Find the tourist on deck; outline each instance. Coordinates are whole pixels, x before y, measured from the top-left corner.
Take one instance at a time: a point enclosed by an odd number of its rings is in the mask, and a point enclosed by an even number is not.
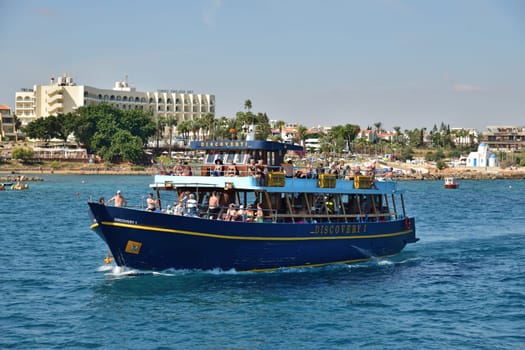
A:
[[[114,205],[117,207],[123,207],[127,206],[127,202],[125,198],[122,195],[121,191],[119,190],[118,190],[116,195],[109,199],[107,203],[114,202]]]
[[[351,169],[350,165],[346,165],[346,166],[343,171],[343,179],[346,180],[353,180],[353,171]]]
[[[186,202],[186,215],[189,216],[197,216],[198,212],[198,203],[196,199],[195,200],[195,196],[192,192],[189,196],[188,200]]]
[[[184,208],[182,202],[180,201],[174,206],[173,210],[173,214],[175,215],[182,216],[184,212]]]
[[[216,192],[214,191],[213,191],[209,199],[208,204],[208,214],[209,218],[217,218],[218,213],[220,212],[219,199]]]
[[[153,193],[149,193],[149,195],[146,201],[147,202],[147,206],[146,210],[149,211],[155,211],[156,209],[157,204],[157,200],[154,198]]]
[[[265,186],[266,182],[265,165],[264,167],[263,160],[261,159],[257,162],[256,169],[256,173],[255,177],[257,180],[257,185],[261,186]]]
[[[255,160],[254,158],[250,158],[247,170],[249,176],[255,176],[256,174],[256,167]]]
[[[173,214],[173,211],[170,205],[168,205],[165,212],[167,214],[171,214],[169,215]]]
[[[246,212],[243,205],[240,205],[238,210],[237,211],[237,220],[244,221],[242,222],[246,221]]]
[[[329,174],[334,174],[337,179],[339,175],[339,171],[338,168],[334,162],[330,164]]]
[[[99,204],[104,205],[105,205],[105,199],[104,197],[100,197],[99,200]],[[3,184],[2,185],[3,187]]]
[[[237,211],[235,208],[235,204],[234,203],[230,203],[229,207],[226,213],[225,218],[226,221],[236,221],[238,216]]]
[[[323,163],[319,163],[319,164],[316,169],[316,176],[318,179],[320,175],[325,173],[325,169],[324,168]]]
[[[252,203],[247,206],[246,213],[246,222],[253,222],[254,220],[255,213],[254,212]]]
[[[291,159],[288,159],[287,162],[282,164],[282,168],[286,178],[291,178],[294,176],[293,169],[293,164]]]
[[[178,161],[178,163],[173,169],[173,174],[177,176],[181,176],[183,173],[183,168],[182,161]]]
[[[182,176],[193,176],[191,166],[186,162],[184,162]]]
[[[234,177],[238,175],[238,170],[235,163],[232,161],[230,161],[230,165],[228,167],[226,176],[230,177]]]
[[[315,177],[315,171],[310,160],[309,160],[304,168],[297,170],[294,176],[297,178],[305,178],[310,179]]]
[[[255,221],[259,223],[262,223],[264,220],[264,213],[260,203],[257,203],[256,205],[257,211],[256,209]]]
[[[345,166],[344,160],[340,160],[337,166],[337,168],[340,178],[344,178],[344,171],[346,167]]]
[[[215,165],[213,170],[212,173],[213,176],[223,176],[223,164],[221,159],[216,159],[215,161]]]

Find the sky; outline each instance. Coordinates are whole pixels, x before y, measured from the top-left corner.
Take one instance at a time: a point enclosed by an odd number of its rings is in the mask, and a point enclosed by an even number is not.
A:
[[[397,126],[406,129],[439,127],[442,122],[451,127],[484,129],[493,125],[525,125],[525,1],[521,0],[169,0],[162,1],[112,0],[79,1],[60,0],[0,0],[0,104],[6,104],[14,110],[15,93],[22,88],[31,88],[36,84],[48,84],[50,78],[68,74],[80,85],[111,89],[116,81],[127,79],[138,91],[154,91],[158,89],[192,90],[196,93],[213,94],[216,99],[216,117],[232,117],[244,108],[245,100],[251,100],[253,113],[266,113],[270,119],[298,123],[308,127],[356,124],[364,128],[379,123],[388,131]]]

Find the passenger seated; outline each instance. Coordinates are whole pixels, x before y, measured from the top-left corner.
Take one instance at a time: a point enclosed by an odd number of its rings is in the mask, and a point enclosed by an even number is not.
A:
[[[234,177],[238,175],[238,171],[236,165],[233,161],[231,161],[229,166],[228,167],[227,174],[226,176],[230,177]]]
[[[257,203],[256,205],[257,209],[256,212],[256,216],[255,221],[259,223],[262,223],[264,220],[264,213],[262,208],[260,204],[261,203]]]
[[[243,205],[240,205],[238,210],[237,211],[237,218],[235,218],[239,221],[246,221],[246,212]]]
[[[182,175],[185,176],[193,176],[191,166],[186,162],[184,162],[183,170]]]
[[[232,202],[229,206],[229,207],[225,216],[225,220],[228,221],[236,221],[238,216],[237,211],[235,208],[235,204],[233,203]]]
[[[186,202],[186,215],[189,216],[197,216],[198,214],[198,203],[196,199],[195,200],[195,196],[192,192],[189,196],[188,200]]]
[[[246,222],[253,222],[254,220],[255,215],[252,204],[249,204],[246,210]]]
[[[173,210],[173,214],[175,215],[182,216],[184,212],[184,209],[183,204],[180,200],[174,207]]]
[[[292,178],[294,175],[293,170],[293,166],[292,161],[290,158],[286,163],[282,164],[283,172],[285,173],[285,177],[288,178]]]
[[[223,176],[223,164],[221,159],[216,159],[215,161],[215,165],[213,170],[212,173],[213,176]]]

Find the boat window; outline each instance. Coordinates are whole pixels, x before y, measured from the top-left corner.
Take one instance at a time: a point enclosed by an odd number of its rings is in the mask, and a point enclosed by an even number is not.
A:
[[[228,154],[227,155],[227,156],[225,164],[229,164],[232,161],[234,161],[235,155],[235,153],[230,153]]]
[[[235,156],[234,162],[237,164],[245,164],[245,153],[236,153]]]
[[[214,163],[214,159],[216,155],[214,154],[208,154],[205,159],[205,163],[210,163],[210,164]]]

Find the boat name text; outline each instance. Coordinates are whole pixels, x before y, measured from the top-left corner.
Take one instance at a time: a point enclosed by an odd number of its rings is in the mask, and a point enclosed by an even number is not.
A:
[[[114,218],[115,223],[116,222],[130,224],[137,224],[137,222],[133,220],[124,219],[118,218]]]
[[[316,225],[311,233],[312,234],[345,234],[366,233],[367,228],[365,224],[324,224],[320,225]]]

